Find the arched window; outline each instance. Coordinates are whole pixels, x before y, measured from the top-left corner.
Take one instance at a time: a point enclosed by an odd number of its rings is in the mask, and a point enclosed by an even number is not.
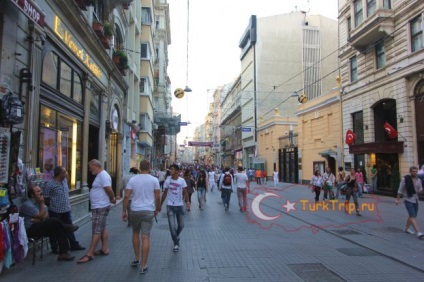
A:
[[[424,163],[424,123],[422,122],[424,119],[424,80],[421,80],[417,85],[415,88],[414,94],[415,106],[415,114],[417,139],[418,157],[418,161],[420,165]]]
[[[374,115],[375,125],[374,129],[375,133],[375,142],[394,141],[398,141],[398,138],[391,139],[386,132],[384,125],[386,122],[392,126],[393,128],[397,129],[397,120],[396,99],[384,99],[374,106]]]

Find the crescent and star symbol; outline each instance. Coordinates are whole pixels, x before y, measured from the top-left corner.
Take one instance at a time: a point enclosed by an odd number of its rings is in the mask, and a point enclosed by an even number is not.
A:
[[[260,208],[261,203],[267,198],[270,197],[275,197],[280,199],[282,198],[278,194],[272,193],[267,192],[267,193],[257,195],[252,201],[251,205],[253,214],[257,217],[262,220],[269,221],[274,220],[282,216],[282,213],[277,214],[279,215],[271,216],[267,215],[262,212]],[[285,205],[281,207],[285,208],[287,213],[288,213],[293,210],[296,211],[296,210],[295,206],[296,202],[291,202],[287,200]]]

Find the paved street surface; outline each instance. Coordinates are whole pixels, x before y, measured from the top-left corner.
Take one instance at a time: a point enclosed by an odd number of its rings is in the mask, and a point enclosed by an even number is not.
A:
[[[247,213],[239,212],[236,193],[232,194],[230,209],[226,212],[217,191],[207,193],[207,202],[202,212],[198,209],[196,192],[192,197],[192,211],[186,213],[184,230],[181,235],[181,250],[177,253],[172,252],[173,247],[165,212],[160,213],[151,233],[151,248],[148,263],[150,271],[142,276],[137,269],[130,266],[133,257],[131,231],[121,219],[121,203],[111,211],[108,220],[110,256],[98,256],[92,261],[81,265],[74,262],[57,262],[57,256],[45,249],[43,260],[37,257],[35,266],[30,265],[32,256],[28,255],[23,266],[16,266],[4,270],[0,277],[2,281],[225,281],[406,281],[424,281],[424,241],[403,231],[407,213],[402,202],[398,207],[394,203],[394,198],[382,196],[365,195],[360,201],[363,206],[362,217],[339,210],[338,203],[318,206],[313,205],[314,196],[306,186],[280,183],[276,190],[269,181],[267,186],[252,185]],[[81,244],[88,247],[91,236],[91,222],[82,224],[76,234]],[[424,212],[421,208],[418,222],[424,231]],[[79,259],[86,251],[75,251],[74,255]]]

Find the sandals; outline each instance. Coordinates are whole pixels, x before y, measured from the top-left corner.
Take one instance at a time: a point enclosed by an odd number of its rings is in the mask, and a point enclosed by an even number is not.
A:
[[[77,264],[81,264],[86,263],[94,259],[94,256],[92,256],[84,255],[84,256],[80,258],[77,262]]]

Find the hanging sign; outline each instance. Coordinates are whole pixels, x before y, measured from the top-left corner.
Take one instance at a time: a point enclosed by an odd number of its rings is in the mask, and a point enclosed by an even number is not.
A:
[[[31,20],[39,26],[39,27],[44,28],[45,20],[44,22],[45,16],[45,15],[41,10],[33,1],[27,0],[11,0],[12,3],[17,7]]]

